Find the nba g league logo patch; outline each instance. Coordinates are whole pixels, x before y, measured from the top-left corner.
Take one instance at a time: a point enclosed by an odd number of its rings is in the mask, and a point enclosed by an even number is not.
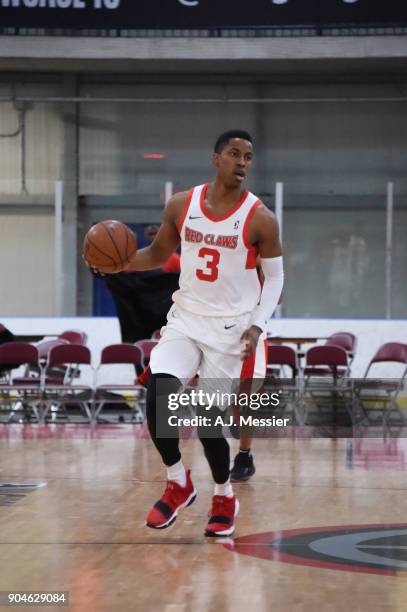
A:
[[[392,576],[405,575],[407,571],[407,524],[380,524],[382,525],[336,526],[260,533],[236,538],[223,544],[228,550],[238,553],[266,560],[337,570],[387,575]]]

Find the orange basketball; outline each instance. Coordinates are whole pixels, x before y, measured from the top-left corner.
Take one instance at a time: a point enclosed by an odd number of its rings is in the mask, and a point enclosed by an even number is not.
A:
[[[98,223],[92,227],[87,233],[84,240],[83,249],[83,255],[86,262],[91,266],[103,273],[111,273],[120,272],[127,264],[129,257],[133,255],[137,249],[137,242],[136,237],[129,227],[119,221],[113,220],[106,220]]]

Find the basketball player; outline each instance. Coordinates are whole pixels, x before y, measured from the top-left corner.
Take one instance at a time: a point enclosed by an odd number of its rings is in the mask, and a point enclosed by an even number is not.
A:
[[[152,352],[150,363],[151,372],[147,393],[147,419],[151,437],[167,469],[167,487],[148,514],[146,522],[150,528],[161,529],[173,524],[179,510],[193,503],[196,493],[189,470],[185,469],[179,449],[179,440],[173,432],[169,433],[167,408],[170,393],[178,393],[183,381],[188,381],[199,371],[201,380],[212,379],[264,378],[266,364],[265,327],[279,300],[283,283],[282,255],[277,221],[274,216],[243,184],[252,164],[253,152],[252,138],[246,131],[234,130],[222,134],[216,142],[213,157],[216,174],[213,182],[173,196],[166,207],[162,224],[154,242],[131,257],[125,270],[145,270],[161,266],[181,242],[181,265],[180,288],[173,295],[174,303],[168,314],[168,321],[159,343]],[[229,447],[220,427],[215,438],[208,436],[204,427],[199,427],[198,433],[215,482],[213,499],[205,535],[215,537],[233,534],[239,503],[234,494],[229,475]],[[256,268],[256,258],[259,253],[265,279],[261,290]]]

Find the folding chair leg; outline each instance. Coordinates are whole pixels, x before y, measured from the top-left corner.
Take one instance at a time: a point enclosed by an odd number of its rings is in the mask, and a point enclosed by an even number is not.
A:
[[[394,413],[398,414],[397,415],[400,419],[400,420],[402,424],[404,420],[403,415],[397,403],[397,399],[395,398],[391,398],[389,404],[389,408],[386,412],[386,420],[391,419],[391,415]]]
[[[96,403],[96,407],[94,411],[93,418],[93,422],[96,423],[97,423],[97,419],[103,407],[106,402],[105,401],[101,401],[98,403]]]
[[[140,424],[144,423],[145,419],[143,412],[140,407],[136,405],[132,411],[131,422],[138,424]]]
[[[32,411],[34,412],[36,418],[38,423],[42,422],[41,421],[40,414],[38,410],[36,405],[34,404],[30,406]]]
[[[89,423],[93,422],[92,421],[92,414],[88,404],[88,402],[81,402],[81,404],[82,408],[86,415]]]
[[[24,406],[22,400],[16,400],[12,406],[12,407],[11,411],[7,420],[7,423],[11,423],[13,419],[15,414],[24,409]]]
[[[50,410],[52,403],[53,402],[48,401],[46,402],[45,403],[44,408],[42,412],[41,419],[42,424],[45,424],[46,420],[46,418]]]
[[[296,417],[301,425],[303,427],[306,423],[307,418],[308,414],[307,403],[305,397],[306,396],[301,396],[298,401],[296,412]]]

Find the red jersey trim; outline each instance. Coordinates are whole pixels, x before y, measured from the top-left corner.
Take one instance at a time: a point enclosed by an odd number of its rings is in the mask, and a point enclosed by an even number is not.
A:
[[[252,389],[252,385],[255,367],[257,348],[251,356],[243,360],[242,366],[240,374],[239,394],[243,394],[250,395]],[[261,392],[263,392],[264,386],[264,380],[266,376],[267,368],[267,355],[268,344],[267,339],[264,340],[265,358],[263,382],[261,388]],[[239,417],[240,413],[239,409],[236,405],[232,405],[232,412],[235,425],[239,424]]]
[[[258,199],[253,205],[250,210],[246,218],[243,229],[243,241],[245,246],[248,250],[252,248],[255,245],[251,245],[248,238],[249,223],[255,212],[258,207],[262,205],[262,202]]]
[[[193,194],[194,188],[191,188],[188,193],[187,199],[184,208],[184,210],[180,219],[178,223],[177,227],[180,237],[181,237],[182,228],[190,206]]]
[[[240,374],[239,394],[250,395],[255,365],[256,351],[254,351],[251,355],[243,360],[242,366]]]
[[[240,374],[240,380],[252,379],[254,375],[256,355],[257,349],[251,354],[251,356],[243,360],[242,366]],[[263,339],[263,343],[265,355],[265,368],[264,377],[266,374],[268,358],[268,343],[267,339]]]
[[[249,223],[254,214],[256,210],[262,203],[260,200],[256,200],[256,201],[251,208],[246,218],[243,228],[242,236],[245,247],[248,249],[246,264],[245,269],[252,269],[256,268],[256,262],[259,251],[257,245],[251,245],[249,241],[248,235],[249,227]]]
[[[253,377],[255,364],[256,352],[255,350],[251,355],[243,360],[240,376],[240,380],[252,379]]]
[[[249,192],[245,189],[239,201],[234,205],[232,209],[225,214],[219,217],[214,217],[209,210],[205,207],[205,198],[209,185],[205,184],[201,192],[200,201],[200,206],[201,210],[205,217],[214,222],[219,222],[225,220],[234,214],[242,205],[246,199]]]

